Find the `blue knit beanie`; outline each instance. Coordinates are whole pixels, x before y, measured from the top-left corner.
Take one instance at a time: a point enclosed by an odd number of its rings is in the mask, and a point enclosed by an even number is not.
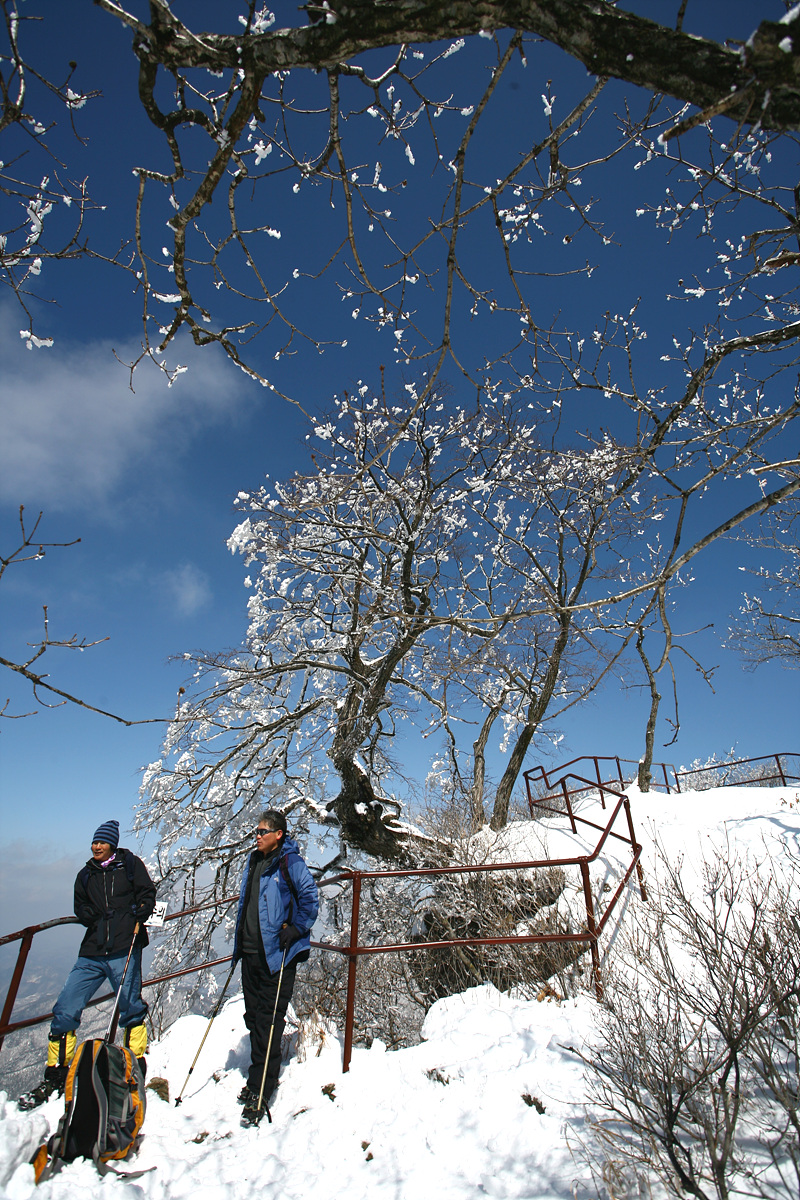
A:
[[[103,842],[107,843],[115,850],[119,844],[119,822],[115,820],[111,820],[105,822],[98,827],[93,836],[92,842]]]

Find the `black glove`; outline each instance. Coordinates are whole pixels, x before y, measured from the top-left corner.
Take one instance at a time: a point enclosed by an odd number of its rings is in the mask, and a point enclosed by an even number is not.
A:
[[[286,951],[296,942],[304,936],[298,928],[292,924],[286,924],[280,929],[278,937],[279,946],[282,951]]]
[[[98,923],[102,918],[102,914],[92,906],[87,904],[78,906],[76,910],[76,915],[81,924],[90,929]]]

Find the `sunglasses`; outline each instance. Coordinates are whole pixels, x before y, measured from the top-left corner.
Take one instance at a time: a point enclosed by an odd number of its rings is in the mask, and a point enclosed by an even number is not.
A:
[[[264,827],[258,827],[254,830],[256,837],[262,837],[269,833],[277,832],[277,831]]]

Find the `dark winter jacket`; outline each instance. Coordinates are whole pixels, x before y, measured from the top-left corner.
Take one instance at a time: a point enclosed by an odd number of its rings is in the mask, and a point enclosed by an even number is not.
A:
[[[317,886],[299,852],[299,847],[293,839],[287,837],[281,847],[281,853],[265,866],[258,882],[258,910],[261,938],[268,970],[272,973],[279,971],[283,957],[278,938],[280,930],[284,924],[293,924],[302,935],[286,952],[286,965],[310,947],[310,933],[319,909],[318,891]],[[242,925],[245,905],[249,898],[249,887],[252,868],[260,852],[256,851],[251,854],[242,880],[237,917],[233,957],[235,963],[241,956]],[[284,860],[296,894],[296,899],[287,883],[280,865],[280,859]]]
[[[88,929],[78,953],[83,957],[115,957],[127,953],[130,948],[136,920],[142,924],[136,940],[136,947],[146,946],[149,940],[144,923],[152,913],[155,905],[156,889],[142,861],[128,850],[120,848],[115,853],[114,861],[105,869],[92,858],[79,873],[75,882],[74,897],[74,912],[78,919]]]

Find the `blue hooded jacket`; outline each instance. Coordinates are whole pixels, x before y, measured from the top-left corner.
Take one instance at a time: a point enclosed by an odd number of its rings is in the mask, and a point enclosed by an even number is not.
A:
[[[317,886],[300,854],[298,844],[287,835],[282,843],[280,855],[262,872],[259,881],[258,911],[260,931],[268,969],[273,974],[280,969],[283,956],[278,939],[280,929],[286,923],[292,923],[304,935],[287,950],[286,959],[287,965],[310,945],[310,931],[318,914],[319,903]],[[242,881],[238,906],[233,956],[234,963],[240,958],[242,922],[250,874],[258,850],[250,855]],[[297,902],[284,878],[280,863],[284,859],[297,896]]]

